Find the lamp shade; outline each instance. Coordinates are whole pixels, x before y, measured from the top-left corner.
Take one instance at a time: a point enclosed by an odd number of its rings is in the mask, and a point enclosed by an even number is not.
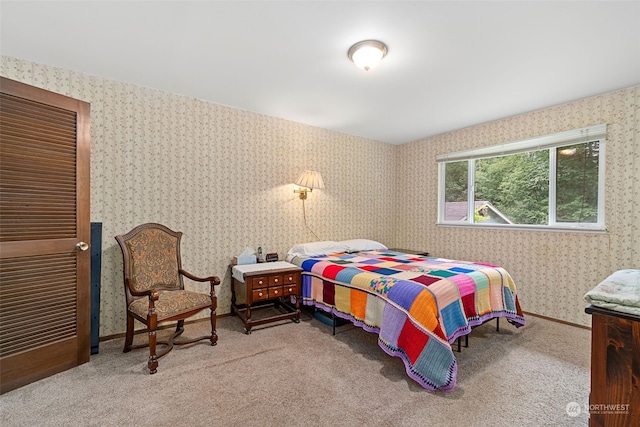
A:
[[[301,187],[305,187],[311,189],[323,189],[324,187],[323,180],[319,172],[314,171],[310,171],[306,170],[296,179],[295,184]]]

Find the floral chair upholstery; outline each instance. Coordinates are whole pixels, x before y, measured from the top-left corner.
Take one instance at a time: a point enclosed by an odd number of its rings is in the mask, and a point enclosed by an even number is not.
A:
[[[202,278],[194,276],[182,269],[180,251],[182,233],[173,231],[161,224],[148,223],[137,226],[127,234],[115,236],[122,251],[123,259],[124,284],[127,310],[127,325],[124,352],[148,346],[150,351],[148,366],[151,374],[157,373],[158,359],[168,353],[176,345],[190,344],[202,340],[208,339],[212,345],[216,345],[218,338],[216,332],[216,317],[217,299],[214,286],[220,284],[220,279],[216,276]],[[211,334],[187,340],[178,341],[174,340],[184,332],[184,319],[206,309],[210,309]],[[156,341],[156,330],[159,322],[177,321],[176,332],[166,341]],[[149,338],[147,344],[133,345],[134,318],[146,325]],[[184,290],[183,276],[193,281],[210,283],[210,294],[205,294]],[[166,346],[156,355],[156,344]]]

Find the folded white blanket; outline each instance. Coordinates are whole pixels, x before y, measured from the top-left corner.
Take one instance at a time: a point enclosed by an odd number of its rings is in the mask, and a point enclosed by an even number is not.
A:
[[[585,294],[585,300],[592,305],[616,311],[640,315],[640,270],[634,269],[625,269],[616,271],[600,283],[593,289]]]

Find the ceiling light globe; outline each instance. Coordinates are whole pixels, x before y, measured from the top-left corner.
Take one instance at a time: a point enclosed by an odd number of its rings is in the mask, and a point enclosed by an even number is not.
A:
[[[367,71],[377,66],[387,53],[387,47],[381,42],[373,40],[365,40],[355,44],[349,49],[348,56],[354,63],[358,67]]]

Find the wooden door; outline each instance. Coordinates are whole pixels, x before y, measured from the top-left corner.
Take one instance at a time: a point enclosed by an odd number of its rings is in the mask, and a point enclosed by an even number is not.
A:
[[[0,77],[0,394],[89,361],[90,350],[90,252],[86,243],[90,243],[89,167],[90,157],[89,104],[84,102]]]

